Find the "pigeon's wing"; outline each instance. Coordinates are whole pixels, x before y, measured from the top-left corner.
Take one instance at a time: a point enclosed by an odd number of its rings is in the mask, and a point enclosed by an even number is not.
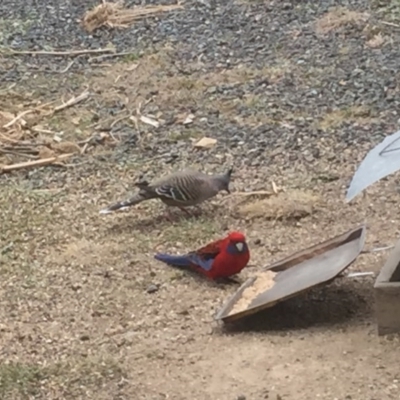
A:
[[[372,184],[400,169],[400,131],[399,131],[387,137],[370,151],[361,163],[353,177],[346,196],[346,201],[349,202],[366,188]]]

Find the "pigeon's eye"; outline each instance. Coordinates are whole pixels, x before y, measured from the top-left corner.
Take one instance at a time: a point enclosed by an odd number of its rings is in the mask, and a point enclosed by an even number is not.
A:
[[[244,245],[242,242],[239,242],[235,244],[236,247],[239,252],[243,251]]]

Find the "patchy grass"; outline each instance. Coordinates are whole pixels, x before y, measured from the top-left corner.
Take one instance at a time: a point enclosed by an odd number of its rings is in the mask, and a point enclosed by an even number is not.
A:
[[[196,109],[200,105],[205,105],[209,108],[220,111],[226,118],[234,117],[237,113],[237,107],[241,104],[241,99],[227,99],[220,94],[220,90],[225,90],[231,86],[248,84],[255,80],[260,79],[273,83],[279,82],[291,68],[289,60],[279,60],[273,66],[256,69],[241,65],[232,69],[226,69],[215,72],[204,72],[201,63],[194,63],[190,65],[179,66],[171,60],[168,49],[141,58],[136,64],[134,71],[124,63],[117,63],[104,72],[103,76],[93,79],[92,84],[94,89],[101,97],[103,101],[114,102],[118,99],[123,99],[130,109],[135,109],[147,99],[151,99],[152,94],[156,94],[154,101],[164,111],[175,111],[179,113],[185,110]],[[257,96],[244,98],[244,106],[256,110],[258,102]],[[151,109],[152,102],[147,108]],[[159,117],[162,119],[162,110]],[[164,71],[168,71],[167,77]],[[129,91],[124,90],[129,87]]]
[[[61,398],[73,398],[70,396],[76,396],[91,393],[96,393],[101,386],[109,384],[113,381],[119,382],[124,375],[122,368],[113,360],[109,358],[90,357],[92,358],[77,360],[69,360],[65,362],[55,363],[49,362],[44,365],[16,362],[2,363],[0,366],[0,394],[1,398],[11,400],[16,399],[45,398],[50,399]],[[49,393],[53,393],[53,396],[47,397]]]
[[[292,190],[287,192],[282,192],[275,196],[265,199],[254,201],[243,205],[239,205],[238,209],[239,215],[249,220],[260,218],[276,220],[299,220],[314,213],[318,205],[321,201],[321,197],[312,192],[301,190]]]
[[[335,110],[331,112],[324,115],[321,120],[317,122],[317,127],[322,130],[326,131],[330,129],[334,129],[344,123],[355,122],[361,125],[365,124],[369,124],[374,119],[373,112],[368,108],[364,106],[354,106],[343,109]]]
[[[0,18],[0,43],[4,41],[9,37],[16,35],[24,35],[27,31],[32,25],[35,19],[6,19]]]
[[[49,369],[47,368],[32,364],[18,363],[0,363],[0,394],[1,398],[14,399],[19,398],[16,396],[23,396],[26,398],[37,395],[40,391],[41,386],[49,377]]]
[[[344,27],[349,24],[353,24],[360,25],[365,23],[369,18],[369,14],[364,12],[360,12],[351,10],[345,7],[335,7],[318,19],[315,24],[316,31],[318,34],[325,35],[331,32],[336,31]]]

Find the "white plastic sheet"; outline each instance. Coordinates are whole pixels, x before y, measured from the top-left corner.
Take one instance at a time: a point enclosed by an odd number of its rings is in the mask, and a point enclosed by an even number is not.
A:
[[[346,201],[349,202],[366,188],[379,180],[395,172],[400,169],[400,131],[399,131],[387,137],[370,151],[361,163],[354,175],[346,195]]]

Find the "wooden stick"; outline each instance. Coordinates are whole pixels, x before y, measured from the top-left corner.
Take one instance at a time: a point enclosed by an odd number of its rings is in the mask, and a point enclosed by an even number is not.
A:
[[[10,49],[7,51],[0,51],[0,53],[14,55],[39,55],[62,56],[75,56],[87,54],[111,53],[116,50],[109,48],[104,48],[102,49],[84,49],[80,50],[62,51],[18,51]]]
[[[69,100],[65,103],[61,105],[54,108],[54,112],[57,112],[69,107],[70,107],[88,98],[90,94],[87,90],[77,97],[74,97]]]
[[[0,167],[0,171],[4,173],[4,172],[8,172],[21,169],[33,167],[38,167],[47,165],[52,164],[56,162],[58,162],[70,157],[70,156],[74,155],[74,153],[70,153],[68,154],[64,154],[59,156],[43,159],[25,162],[9,165],[4,166]]]

